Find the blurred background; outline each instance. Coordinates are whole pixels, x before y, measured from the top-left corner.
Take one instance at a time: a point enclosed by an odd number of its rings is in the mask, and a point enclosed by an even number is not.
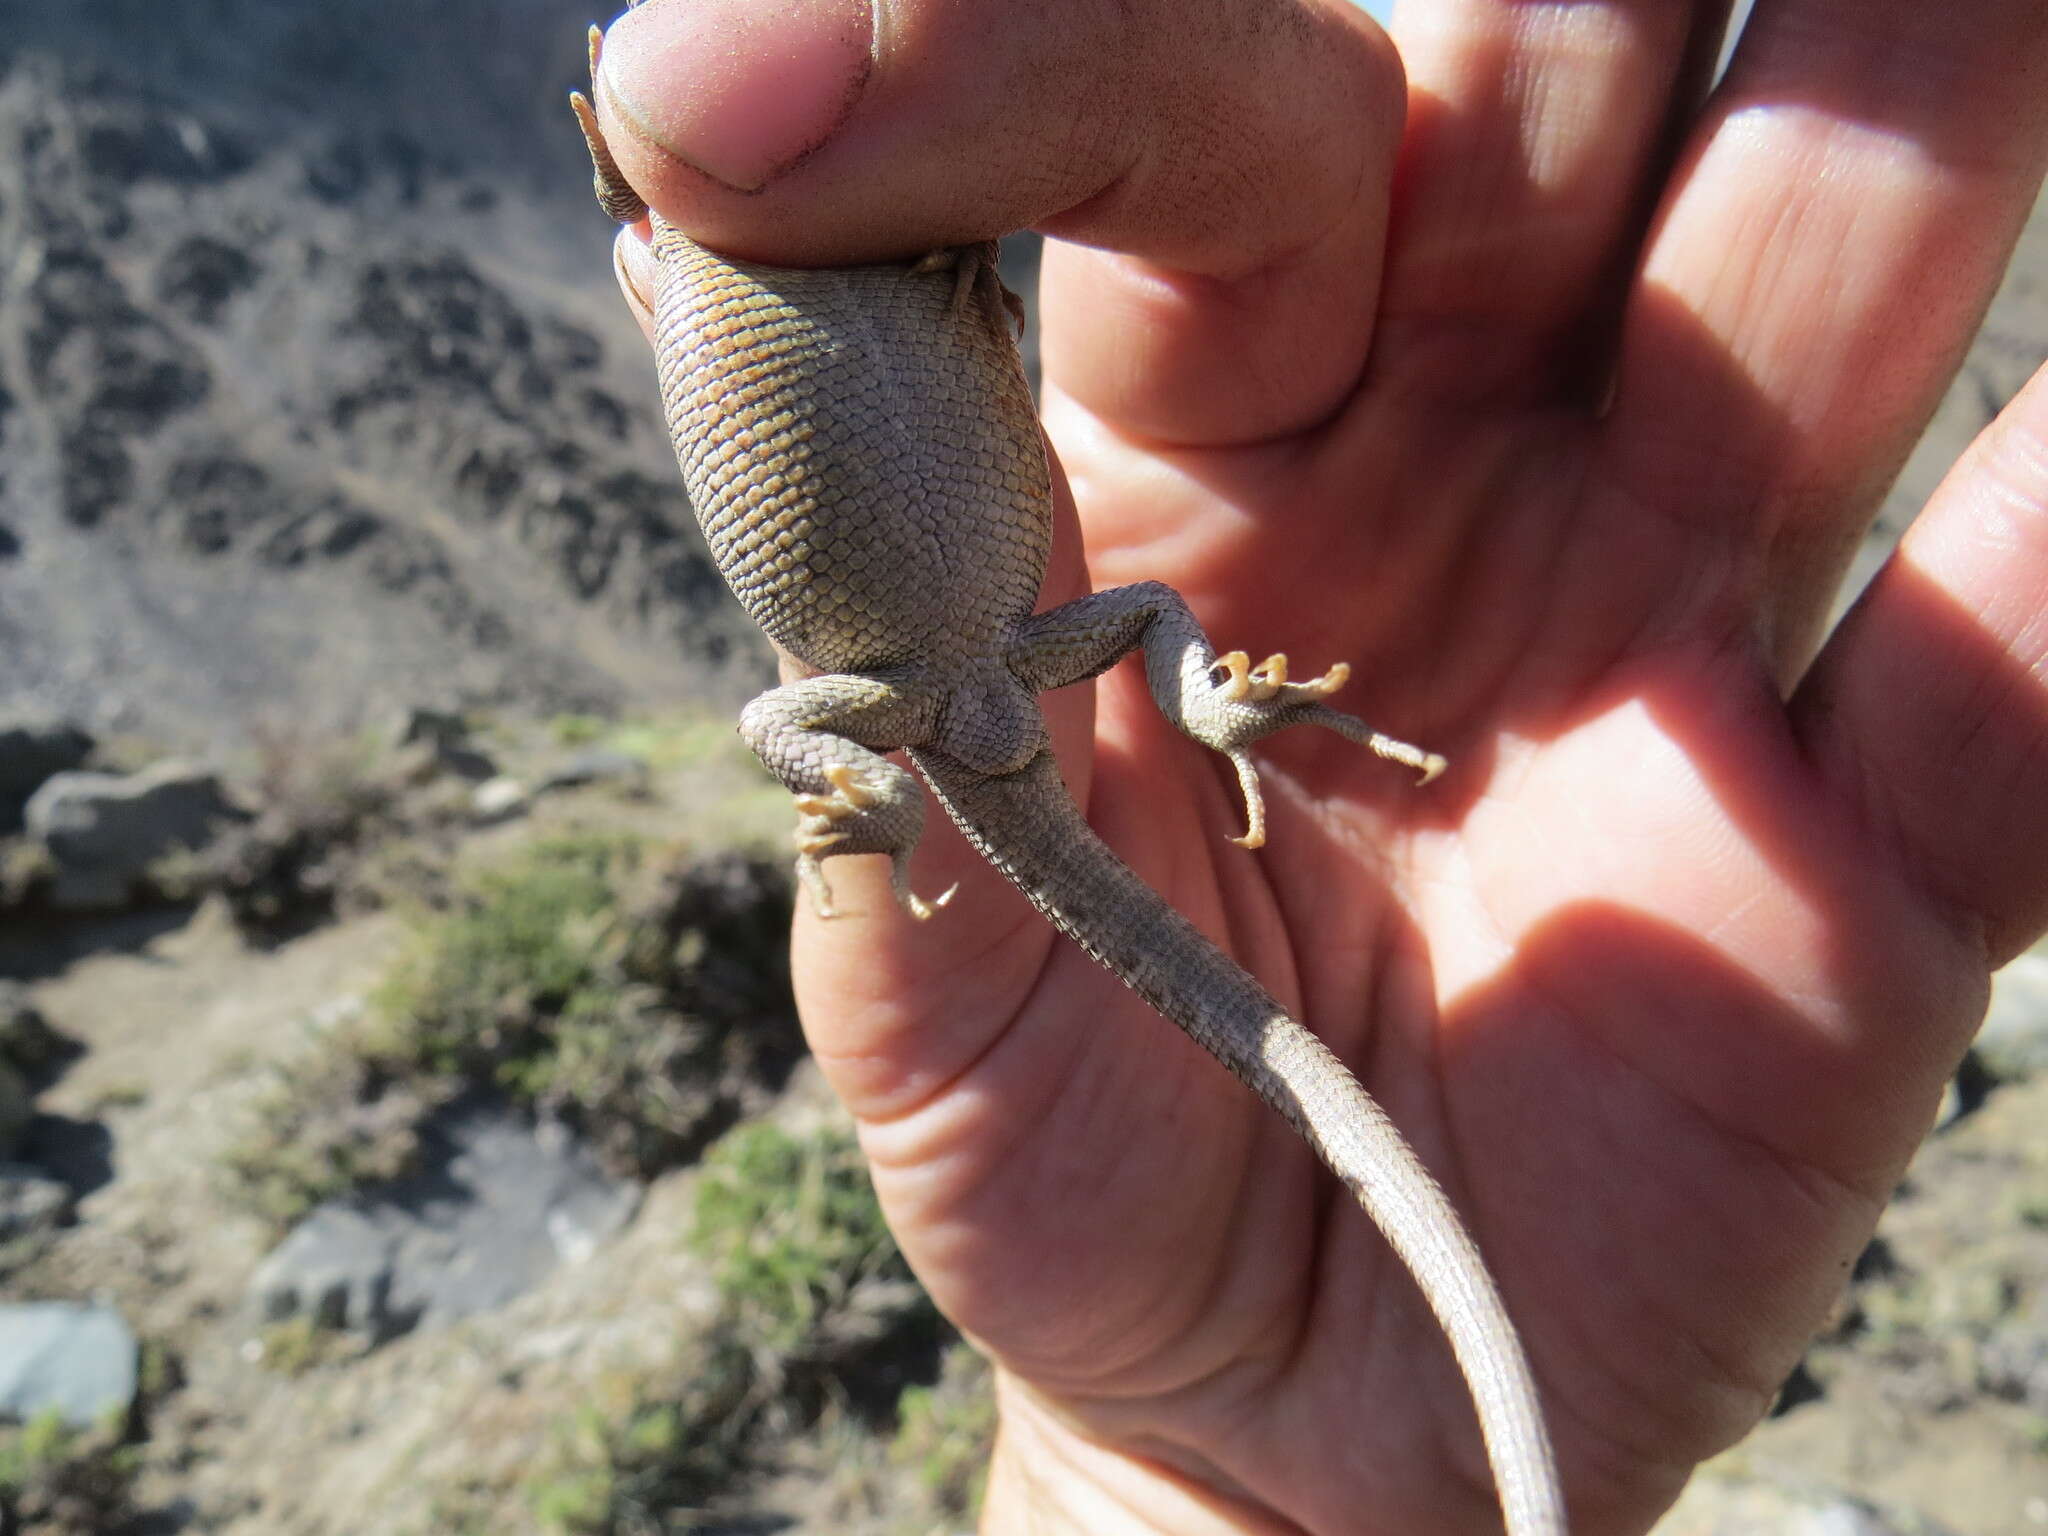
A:
[[[880,1225],[851,1136],[801,1052],[782,963],[789,807],[732,736],[732,711],[771,676],[765,648],[725,597],[678,488],[643,345],[611,287],[609,240],[562,97],[582,80],[585,12],[558,0],[192,0],[0,1],[0,1532],[379,1536],[383,1533],[931,1532],[969,1529],[992,1420],[985,1368],[934,1314]],[[2017,963],[1908,1185],[1771,1421],[1701,1475],[1664,1532],[2048,1532],[2048,967]],[[2040,222],[1860,562],[1867,574],[1954,456],[2048,353],[2048,240]],[[1036,254],[1023,240],[1005,258],[1013,286],[1029,288]]]

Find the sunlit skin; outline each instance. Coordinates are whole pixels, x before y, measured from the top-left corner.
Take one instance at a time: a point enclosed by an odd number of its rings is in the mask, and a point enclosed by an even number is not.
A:
[[[1062,468],[1060,545],[1043,601],[1150,577],[1178,586],[1221,645],[1355,669],[1337,703],[1451,761],[1427,788],[1343,742],[1299,732],[1264,745],[1268,846],[1245,852],[1233,776],[1162,722],[1133,666],[1048,700],[1067,777],[1102,836],[1344,1054],[1447,1182],[1496,1272],[1541,1377],[1579,1533],[1644,1531],[1697,1463],[1755,1422],[1846,1276],[1981,1012],[1989,972],[2048,927],[2048,382],[2037,377],[1963,459],[1849,622],[1823,642],[1827,606],[1857,539],[1959,360],[2040,182],[2048,132],[2048,11],[2035,0],[1765,0],[1723,85],[1704,96],[1721,8],[1669,0],[1409,0],[1387,38],[1349,7],[1250,0],[889,1],[876,25],[859,0],[791,0],[720,33],[721,0],[655,0],[611,28],[597,103],[620,167],[664,215],[715,248],[785,265],[880,260],[1032,225],[1051,233],[1042,289],[1046,429]],[[946,911],[914,924],[888,900],[886,860],[835,860],[836,920],[797,919],[798,993],[817,1058],[858,1119],[892,1226],[933,1296],[999,1362],[1003,1419],[984,1531],[1482,1532],[1497,1518],[1468,1403],[1440,1335],[1379,1237],[1279,1120],[1067,944],[935,823],[914,868],[917,889],[961,888]],[[619,263],[629,289],[652,281],[631,229]],[[716,114],[690,94],[716,55]]]

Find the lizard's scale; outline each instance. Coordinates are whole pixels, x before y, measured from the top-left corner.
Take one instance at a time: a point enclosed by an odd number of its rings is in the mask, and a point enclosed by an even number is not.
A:
[[[971,590],[997,613],[1030,611],[1051,538],[1047,471],[1036,433],[1003,432],[1002,423],[1035,420],[1015,349],[995,324],[952,324],[956,307],[981,317],[986,289],[961,293],[951,263],[920,281],[905,281],[905,268],[774,269],[723,261],[664,224],[654,237],[665,280],[655,302],[655,334],[675,340],[657,350],[664,405],[684,479],[722,573],[768,636],[824,672],[862,671],[953,653],[988,637],[979,613],[953,625],[944,592]],[[930,601],[906,612],[889,604],[891,586],[915,578]],[[951,333],[956,345],[934,348],[930,338]]]
[[[690,497],[721,571],[748,612],[783,649],[822,674],[772,691],[749,706],[741,730],[797,799],[801,877],[824,911],[823,858],[872,851],[893,857],[899,898],[916,917],[931,912],[903,883],[924,810],[914,779],[880,754],[903,747],[971,843],[1053,922],[1284,1114],[1353,1192],[1413,1274],[1448,1336],[1473,1395],[1510,1536],[1563,1536],[1563,1503],[1530,1369],[1504,1306],[1455,1209],[1383,1111],[1321,1042],[1096,839],[1060,781],[1034,695],[1094,675],[1141,646],[1154,696],[1183,731],[1233,757],[1250,801],[1250,845],[1263,834],[1248,743],[1294,723],[1320,724],[1433,776],[1441,762],[1321,703],[1343,675],[1290,684],[1282,656],[1252,670],[1240,652],[1219,660],[1178,595],[1154,582],[1098,594],[1034,615],[1049,548],[1051,514],[1045,453],[988,247],[970,247],[915,263],[807,271],[726,261],[651,215],[656,287],[648,302],[665,409]],[[577,98],[605,210],[628,223],[646,211],[614,168],[587,103]]]

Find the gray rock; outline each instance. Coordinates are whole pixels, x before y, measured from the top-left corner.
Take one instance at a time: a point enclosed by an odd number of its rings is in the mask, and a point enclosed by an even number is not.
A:
[[[1861,1499],[1839,1496],[1811,1511],[1790,1530],[1794,1536],[1940,1536],[1943,1529],[1918,1511],[1881,1509]]]
[[[90,734],[68,721],[21,711],[0,712],[0,835],[20,830],[27,800],[45,781],[57,774],[76,769],[85,761],[95,744]]]
[[[307,1314],[324,1326],[349,1328],[381,1340],[498,1307],[537,1285],[558,1263],[584,1261],[631,1219],[641,1189],[609,1178],[586,1150],[559,1126],[532,1127],[505,1108],[463,1106],[425,1131],[422,1172],[351,1201],[328,1201],[306,1217],[260,1265],[249,1286],[258,1314],[273,1322]]]
[[[250,1286],[260,1312],[267,1322],[305,1316],[324,1328],[350,1327],[382,1336],[405,1330],[393,1324],[390,1296],[404,1225],[383,1208],[360,1209],[339,1201],[328,1201],[304,1218],[258,1268]]]
[[[117,1311],[105,1306],[64,1302],[35,1302],[0,1306],[0,1415],[25,1421],[54,1410],[69,1424],[83,1429],[127,1409],[137,1390],[137,1341]]]
[[[435,763],[438,770],[473,783],[483,783],[497,776],[498,770],[495,760],[485,753],[471,746],[451,745],[435,748]]]
[[[1977,1056],[1992,1077],[2006,1081],[2020,1081],[2048,1068],[2048,956],[2029,953],[2016,958],[1994,976],[1989,1010],[1973,1046]]]
[[[33,1095],[26,1079],[18,1069],[4,1059],[0,1059],[0,1163],[12,1159],[20,1147],[34,1114]]]
[[[615,783],[634,790],[644,789],[649,779],[649,769],[644,760],[631,754],[607,748],[589,748],[569,756],[543,775],[536,784],[536,792],[541,793],[598,783]]]
[[[62,910],[107,910],[124,905],[151,864],[179,849],[204,849],[224,822],[246,819],[227,799],[214,772],[169,761],[133,775],[75,772],[54,775],[31,796],[26,809],[27,832],[45,848],[57,866],[50,899]]]
[[[72,1215],[74,1199],[70,1186],[32,1165],[0,1162],[0,1246],[22,1239],[41,1237],[62,1227]]]
[[[451,776],[475,785],[487,781],[497,774],[496,762],[486,754],[470,746],[459,744],[438,744],[430,740],[418,740],[398,748],[391,760],[392,775],[397,782],[410,785],[424,785],[444,776]]]
[[[411,776],[422,779],[444,772],[477,784],[489,780],[498,773],[494,760],[472,743],[468,723],[459,712],[415,706],[401,713],[394,732],[401,763],[408,766]]]
[[[489,825],[513,819],[528,810],[529,797],[525,788],[515,779],[502,775],[482,782],[472,791],[470,809],[471,819],[479,824]]]
[[[467,724],[460,712],[413,705],[400,713],[393,732],[396,743],[402,746],[424,741],[437,748],[453,746],[466,741],[469,733]]]
[[[1980,1369],[1986,1386],[1999,1397],[2022,1404],[2035,1415],[2048,1416],[2048,1292],[2041,1292],[2027,1311],[2002,1323],[1979,1346]]]
[[[1772,1472],[1729,1473],[1710,1462],[1656,1529],[1671,1536],[1756,1536],[1767,1531],[1775,1536],[1954,1536],[1947,1528],[1916,1509],[1902,1506],[1879,1506],[1832,1487],[1801,1481],[1778,1481]]]

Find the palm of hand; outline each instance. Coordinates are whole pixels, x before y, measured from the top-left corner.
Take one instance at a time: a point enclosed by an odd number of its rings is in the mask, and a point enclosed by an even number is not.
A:
[[[1303,665],[1345,655],[1363,663],[1344,705],[1452,756],[1451,774],[1425,792],[1334,738],[1296,731],[1263,754],[1275,826],[1262,854],[1239,853],[1232,782],[1160,721],[1132,665],[1104,682],[1091,784],[1067,752],[1068,774],[1098,827],[1171,903],[1203,923],[1342,1053],[1454,1190],[1525,1334],[1566,1463],[1615,1469],[1575,1493],[1575,1510],[1638,1520],[1670,1497],[1687,1468],[1758,1417],[1845,1276],[1931,1109],[1981,995],[1984,954],[1912,882],[1805,751],[1774,679],[1800,666],[1822,593],[1796,567],[1774,582],[1762,537],[1697,527],[1620,484],[1601,425],[1553,410],[1434,422],[1392,409],[1380,384],[1301,446],[1156,456],[1097,438],[1070,469],[1103,510],[1090,527],[1096,585],[1156,575],[1183,587],[1221,646],[1287,643]],[[841,1011],[826,1063],[862,1113],[890,1220],[935,1297],[1046,1405],[1313,1527],[1341,1528],[1346,1506],[1408,1511],[1390,1529],[1454,1528],[1492,1498],[1465,1397],[1434,1324],[1363,1216],[1269,1111],[993,885],[970,886],[963,901],[994,938],[909,937],[906,988],[864,1019],[889,1054],[897,1098],[863,1103],[834,938],[814,931],[799,948]],[[1058,733],[1072,740],[1085,699],[1048,700]],[[1467,1504],[1444,1494],[1446,1463],[1465,1479]],[[1327,572],[1371,572],[1364,587],[1332,586]],[[1358,1401],[1399,1408],[1361,1424]]]

